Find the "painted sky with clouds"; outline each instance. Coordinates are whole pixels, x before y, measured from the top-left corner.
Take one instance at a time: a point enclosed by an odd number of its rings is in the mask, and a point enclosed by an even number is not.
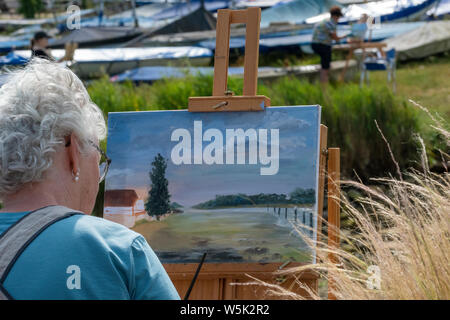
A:
[[[298,107],[270,107],[264,112],[245,112],[191,113],[184,110],[174,111],[125,112],[109,114],[107,153],[112,160],[106,181],[106,189],[148,189],[150,185],[149,171],[154,157],[160,152],[168,161],[166,176],[169,182],[169,191],[171,195],[171,201],[177,202],[185,206],[191,206],[212,199],[217,195],[244,193],[248,194],[267,193],[290,193],[296,188],[316,188],[319,142],[320,106],[300,106]],[[279,158],[279,171],[275,176],[260,176],[261,164],[229,165],[174,165],[170,159],[171,150],[178,142],[171,142],[171,132],[178,128],[189,129],[193,140],[193,127],[196,120],[201,120],[203,124],[203,133],[210,128],[217,128],[222,132],[225,145],[225,129],[279,129],[280,141]],[[270,150],[270,132],[268,149]],[[204,142],[203,147],[211,143]]]

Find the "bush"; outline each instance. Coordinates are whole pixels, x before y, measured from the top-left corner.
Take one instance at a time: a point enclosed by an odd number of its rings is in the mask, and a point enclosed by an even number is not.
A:
[[[131,82],[126,82],[122,84],[111,83],[107,76],[101,79],[93,82],[87,87],[92,100],[103,110],[106,116],[108,112],[137,111],[150,110],[151,103],[153,96],[151,86],[144,84],[140,86],[136,86]]]
[[[418,115],[413,107],[394,97],[387,87],[367,87],[360,89],[356,84],[347,84],[332,86],[324,93],[319,85],[313,84],[290,77],[284,77],[269,85],[259,84],[259,93],[270,97],[273,106],[305,105],[318,104],[322,106],[322,123],[328,126],[328,146],[341,148],[341,169],[343,177],[352,177],[355,170],[364,182],[370,177],[384,176],[395,171],[395,166],[389,155],[387,147],[373,121],[376,120],[389,143],[396,159],[401,167],[411,166],[417,158],[417,148],[412,134],[420,131]],[[92,98],[104,112],[181,109],[186,108],[189,96],[211,96],[213,80],[212,75],[188,75],[183,79],[165,79],[150,85],[145,84],[137,86],[130,82],[122,84],[114,84],[105,79],[93,82],[88,89]],[[231,77],[228,83],[229,89],[238,95],[242,93],[242,79]]]
[[[326,94],[322,91],[320,86],[301,81],[295,78],[283,78],[276,82],[270,89],[268,93],[272,99],[272,105],[298,105],[319,104],[323,107],[322,112],[322,123],[328,126],[328,146],[341,148],[341,158],[342,174],[347,177],[353,176],[353,169],[364,181],[370,177],[382,176],[395,172],[395,166],[390,156],[386,145],[377,129],[374,121],[376,120],[389,143],[396,159],[401,167],[411,166],[417,158],[417,150],[413,135],[420,130],[418,115],[414,107],[394,97],[388,87],[360,87],[354,84],[346,84],[328,88]]]
[[[167,78],[156,82],[151,85],[143,84],[136,86],[130,80],[123,83],[111,83],[107,77],[92,82],[88,87],[88,91],[93,101],[104,111],[106,116],[108,112],[129,111],[162,110],[185,109],[188,105],[188,98],[192,96],[210,96],[212,93],[213,79],[213,75],[196,75],[186,74],[186,78],[180,79]],[[231,78],[228,83],[229,89],[237,94],[242,94],[242,79],[236,78]]]
[[[20,0],[19,3],[19,7],[18,12],[24,15],[24,17],[30,19],[34,18],[37,13],[41,12],[45,8],[44,5],[41,0]]]

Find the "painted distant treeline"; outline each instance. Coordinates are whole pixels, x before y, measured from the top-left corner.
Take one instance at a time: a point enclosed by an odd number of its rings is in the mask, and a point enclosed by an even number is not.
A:
[[[176,202],[172,202],[170,206],[171,209],[178,209],[183,208],[183,205],[180,204]]]
[[[276,193],[268,194],[263,193],[252,195],[241,194],[227,195],[216,195],[215,199],[210,200],[196,205],[192,208],[201,209],[210,209],[228,207],[253,206],[258,205],[276,205],[315,204],[315,189],[308,189],[296,188],[294,191],[288,194],[274,194]]]

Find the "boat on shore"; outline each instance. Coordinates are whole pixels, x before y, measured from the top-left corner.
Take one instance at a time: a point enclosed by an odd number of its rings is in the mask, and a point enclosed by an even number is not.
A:
[[[49,48],[64,48],[65,43],[77,43],[79,48],[90,48],[102,46],[111,46],[119,44],[123,42],[129,41],[141,35],[144,32],[140,29],[132,27],[83,27],[85,28],[75,29],[59,39],[52,39]]]
[[[450,51],[450,21],[430,21],[418,28],[406,33],[399,35],[400,36],[390,38],[384,41],[387,45],[387,50],[394,48],[396,52],[397,59],[401,61],[420,59],[428,56]]]
[[[440,0],[382,0],[358,4],[352,4],[347,6],[342,9],[344,16],[339,21],[340,24],[348,24],[358,21],[363,14],[367,14],[369,16],[374,18],[374,23],[393,22],[406,22],[420,20],[425,17],[428,10]],[[310,17],[303,22],[307,24],[314,24],[330,17],[330,13],[326,12],[313,17]]]
[[[159,80],[170,78],[183,78],[189,75],[213,75],[214,71],[214,67],[193,67],[152,66],[136,68],[114,76],[109,79],[113,82],[118,82],[131,81],[137,84],[142,83],[152,83]],[[318,77],[320,69],[320,64],[308,65],[284,67],[258,67],[258,77],[261,81],[269,83],[281,77],[288,76],[296,76],[294,77],[313,79]],[[345,61],[332,61],[330,67],[332,76],[337,76],[345,66]],[[243,77],[244,71],[244,67],[229,67],[228,72],[228,76]],[[352,73],[357,70],[357,64],[355,60],[350,60],[347,68],[349,77],[351,77]]]
[[[427,15],[430,20],[443,19],[450,18],[450,0],[438,0],[436,4],[427,12]]]
[[[260,41],[260,52],[298,50],[301,48],[304,53],[312,53],[311,47],[313,30],[310,26],[309,28],[299,28],[289,31],[278,32],[267,34],[261,34]],[[419,21],[418,22],[398,23],[384,23],[371,30],[371,33],[367,33],[365,37],[365,41],[381,41],[415,29],[425,24],[427,22]],[[230,37],[230,49],[239,50],[239,52],[243,51],[245,47],[245,36]],[[197,45],[213,50],[215,50],[215,39],[209,39],[198,42]],[[339,36],[347,34],[351,31],[349,25],[338,25],[337,32]],[[339,43],[346,43],[346,40],[343,40]]]
[[[152,48],[104,48],[76,49],[74,56],[74,62],[70,64],[71,69],[81,78],[94,78],[104,74],[113,75],[135,68],[147,66],[164,66],[168,65],[177,66],[183,66],[187,64],[194,66],[205,66],[209,64],[212,58],[212,51],[206,48],[194,47],[154,47]],[[31,57],[31,50],[19,50],[14,53],[20,57],[27,59]],[[52,55],[57,59],[61,58],[65,55],[65,50],[61,49],[52,50]]]
[[[301,24],[305,23],[306,19],[328,12],[331,7],[335,5],[340,5],[338,1],[334,0],[296,0],[276,5],[261,12],[261,28],[269,27],[271,25],[283,23],[294,24]]]

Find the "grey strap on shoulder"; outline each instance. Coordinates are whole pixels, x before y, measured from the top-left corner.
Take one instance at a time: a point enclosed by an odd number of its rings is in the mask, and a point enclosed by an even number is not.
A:
[[[62,206],[49,206],[34,211],[26,215],[20,219],[2,234],[0,236],[0,300],[5,300],[12,299],[2,284],[3,284],[10,270],[20,255],[35,238],[49,226],[56,222],[71,216],[84,213]]]

